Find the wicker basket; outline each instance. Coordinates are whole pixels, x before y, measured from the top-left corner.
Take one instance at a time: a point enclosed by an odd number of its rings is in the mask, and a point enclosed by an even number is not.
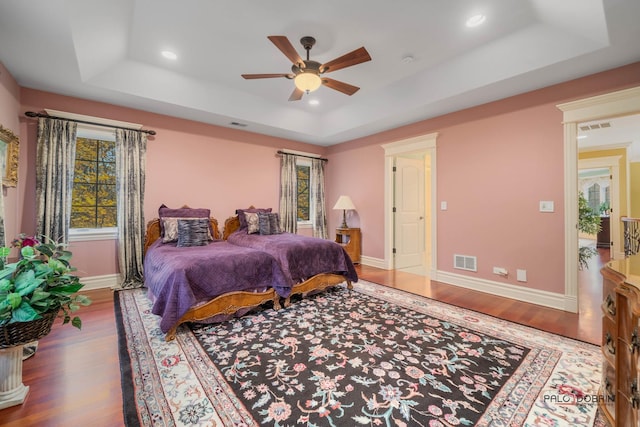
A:
[[[0,348],[9,348],[19,345],[23,345],[41,338],[50,333],[54,321],[57,316],[58,311],[43,314],[41,319],[25,322],[16,322],[0,326]]]

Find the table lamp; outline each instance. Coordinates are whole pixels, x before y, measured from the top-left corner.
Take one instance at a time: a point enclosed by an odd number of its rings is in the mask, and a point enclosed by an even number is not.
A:
[[[348,228],[346,220],[346,210],[356,210],[355,206],[349,196],[341,195],[336,203],[333,208],[334,210],[341,209],[343,210],[343,222],[340,228]]]

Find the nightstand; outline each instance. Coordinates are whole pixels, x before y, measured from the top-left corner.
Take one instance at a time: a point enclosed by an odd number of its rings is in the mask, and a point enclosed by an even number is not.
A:
[[[354,264],[359,264],[361,256],[361,235],[360,228],[336,228],[336,242],[342,245]]]

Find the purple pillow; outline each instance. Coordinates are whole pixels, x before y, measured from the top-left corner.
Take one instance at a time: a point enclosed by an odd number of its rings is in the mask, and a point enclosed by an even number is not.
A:
[[[166,205],[162,204],[158,210],[160,227],[160,233],[161,237],[164,237],[165,233],[163,221],[163,218],[210,218],[210,209],[200,208],[175,208],[177,209],[168,208]],[[212,234],[213,236],[213,230],[210,230]]]
[[[244,214],[245,212],[250,213],[256,213],[260,212],[264,213],[268,213],[272,212],[272,208],[250,208],[248,209],[237,209],[236,211],[236,215],[237,213],[240,224],[240,230],[249,228],[248,227],[248,226],[245,215]]]

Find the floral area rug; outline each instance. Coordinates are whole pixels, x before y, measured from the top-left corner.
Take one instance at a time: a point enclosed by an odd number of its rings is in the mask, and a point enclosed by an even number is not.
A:
[[[152,314],[145,290],[120,291],[116,297],[125,418],[127,426],[411,426],[604,426],[597,406],[601,359],[600,348],[361,280],[351,292],[342,286],[295,302],[291,307],[277,311],[265,309],[219,324],[182,326],[175,341],[167,343],[158,326],[158,317]]]

